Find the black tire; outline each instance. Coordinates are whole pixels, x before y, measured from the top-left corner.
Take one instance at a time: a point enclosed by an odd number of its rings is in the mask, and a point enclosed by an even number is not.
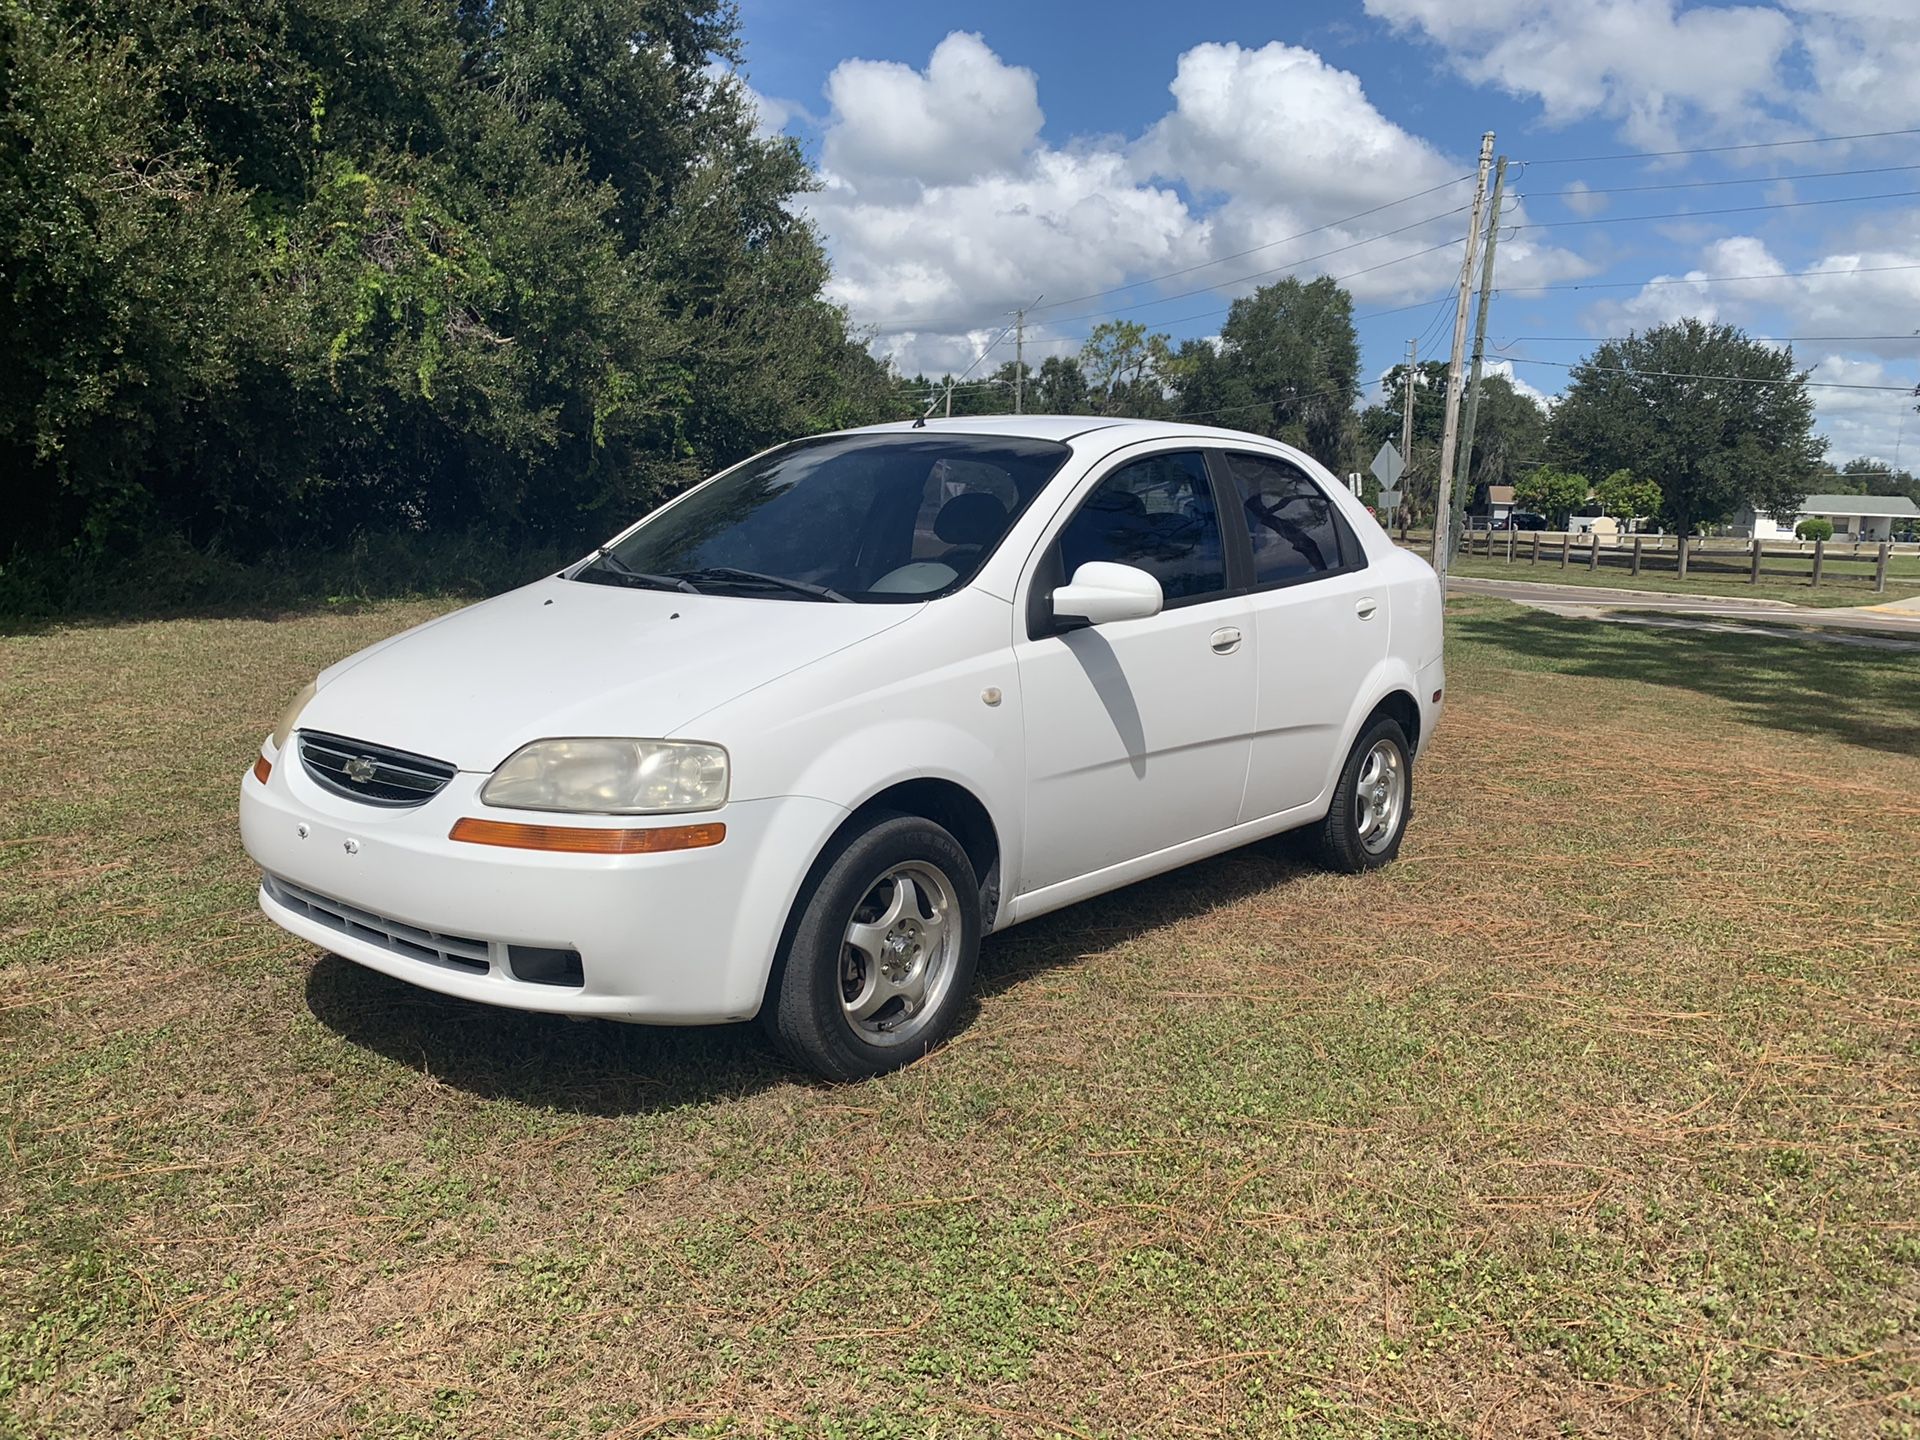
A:
[[[1342,873],[1355,874],[1384,866],[1396,858],[1413,809],[1414,799],[1412,748],[1398,722],[1387,716],[1378,716],[1361,732],[1345,761],[1327,815],[1313,831],[1315,855],[1325,868]],[[1383,742],[1397,747],[1404,788],[1403,799],[1386,840],[1369,844],[1361,834],[1360,777],[1368,756]]]
[[[847,1082],[883,1074],[923,1056],[950,1033],[971,992],[981,936],[981,910],[978,880],[963,848],[946,829],[923,817],[884,813],[863,830],[841,839],[815,869],[812,886],[799,898],[797,915],[778,961],[762,1019],[773,1040],[795,1062],[829,1080]],[[930,977],[926,1004],[918,1011],[901,1013],[905,1000],[891,1002],[875,1017],[859,1022],[849,1013],[846,990],[860,988],[852,975],[866,976],[866,961],[847,941],[857,911],[897,893],[890,876],[904,867],[922,867],[917,896],[937,895],[936,875],[948,883],[936,995]],[[902,1037],[891,1041],[876,1033],[891,1011]],[[919,910],[923,925],[933,907],[923,904]]]

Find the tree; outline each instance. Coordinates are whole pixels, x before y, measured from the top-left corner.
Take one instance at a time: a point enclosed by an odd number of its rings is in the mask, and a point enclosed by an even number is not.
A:
[[[1555,409],[1549,429],[1549,453],[1558,460],[1597,473],[1625,468],[1654,479],[1662,490],[1662,517],[1680,534],[1724,520],[1743,502],[1771,515],[1792,515],[1810,489],[1826,444],[1812,433],[1813,409],[1804,371],[1797,370],[1791,353],[1751,339],[1735,327],[1689,319],[1601,345],[1572,371],[1570,386]]]
[[[1539,461],[1545,449],[1547,414],[1539,402],[1515,388],[1511,380],[1503,375],[1483,375],[1469,475],[1472,486],[1512,484],[1524,466]]]
[[[1624,522],[1647,518],[1657,514],[1663,501],[1660,488],[1654,481],[1637,478],[1630,470],[1620,468],[1595,485],[1594,497],[1604,513]]]
[[[760,135],[749,94],[726,73],[740,49],[728,0],[521,0],[436,6],[369,0],[261,0],[209,7],[196,0],[46,0],[0,7],[0,455],[11,489],[0,557],[124,549],[164,533],[245,553],[278,543],[342,542],[361,530],[486,528],[531,542],[572,543],[607,530],[702,474],[784,436],[898,415],[901,393],[823,290],[829,271],[819,239],[792,202],[815,181],[794,141]]]
[[[1087,382],[1078,360],[1072,356],[1049,356],[1031,376],[1028,382],[1032,399],[1028,408],[1035,413],[1068,415],[1091,413],[1091,399]]]
[[[1484,375],[1469,472],[1470,493],[1480,485],[1511,484],[1522,465],[1538,461],[1545,447],[1546,414],[1537,401],[1515,389],[1506,375]],[[1433,480],[1444,424],[1448,365],[1431,359],[1416,365],[1413,455],[1403,457],[1409,467],[1401,482],[1410,502],[1422,511],[1429,509],[1434,492]],[[1359,419],[1360,465],[1368,464],[1382,442],[1391,441],[1398,450],[1402,440],[1401,419],[1407,366],[1398,363],[1381,379],[1381,401],[1362,411]]]
[[[1796,538],[1804,540],[1824,541],[1833,539],[1835,531],[1831,520],[1823,517],[1809,517],[1798,522],[1794,531]]]
[[[1547,465],[1541,465],[1515,479],[1515,500],[1520,507],[1546,515],[1554,528],[1565,529],[1571,511],[1585,503],[1590,493],[1590,486],[1585,476],[1560,470]]]
[[[1234,301],[1216,344],[1189,340],[1176,356],[1177,409],[1293,443],[1335,467],[1351,454],[1356,423],[1352,406],[1359,393],[1359,348],[1353,325],[1351,296],[1328,277],[1305,282],[1289,277]]]
[[[1081,348],[1078,365],[1097,413],[1146,418],[1170,413],[1169,394],[1178,366],[1167,335],[1149,332],[1143,323],[1110,320],[1094,327]]]

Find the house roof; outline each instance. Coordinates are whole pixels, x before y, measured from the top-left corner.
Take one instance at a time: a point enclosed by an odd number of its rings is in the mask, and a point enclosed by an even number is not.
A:
[[[1920,516],[1920,508],[1908,497],[1896,496],[1819,494],[1806,497],[1797,512],[1803,515],[1870,517],[1868,518]]]

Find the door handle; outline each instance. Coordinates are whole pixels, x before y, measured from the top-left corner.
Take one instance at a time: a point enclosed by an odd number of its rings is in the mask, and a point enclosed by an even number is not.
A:
[[[1215,630],[1209,640],[1214,653],[1224,655],[1232,653],[1238,649],[1242,641],[1242,633],[1237,627],[1225,627]]]
[[[1356,605],[1356,612],[1361,620],[1370,620],[1377,611],[1377,602],[1374,597],[1368,596],[1360,599]]]

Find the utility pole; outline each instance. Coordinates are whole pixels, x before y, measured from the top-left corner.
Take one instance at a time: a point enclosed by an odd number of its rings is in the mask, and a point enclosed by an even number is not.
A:
[[[1025,305],[1010,312],[1014,317],[1014,326],[1016,345],[1014,412],[1017,416],[1023,413],[1024,370],[1024,318],[1029,308],[1036,307],[1044,296],[1040,295]]]
[[[1507,157],[1501,156],[1496,167],[1486,230],[1484,261],[1480,285],[1465,413],[1452,489],[1450,530],[1453,550],[1457,552],[1464,524],[1473,445],[1480,397],[1486,332],[1493,280]]]
[[[1454,467],[1463,372],[1469,300],[1472,288],[1472,273],[1477,258],[1488,173],[1492,166],[1494,131],[1483,134],[1465,256],[1461,270],[1451,350],[1441,450],[1436,477],[1436,500],[1432,564],[1444,583],[1451,551],[1449,528],[1451,513],[1448,491]]]
[[[1404,389],[1401,454],[1404,470],[1400,486],[1403,508],[1407,501],[1407,476],[1412,470],[1412,442],[1415,398],[1414,393],[1416,368],[1417,338],[1410,338],[1408,342]]]

